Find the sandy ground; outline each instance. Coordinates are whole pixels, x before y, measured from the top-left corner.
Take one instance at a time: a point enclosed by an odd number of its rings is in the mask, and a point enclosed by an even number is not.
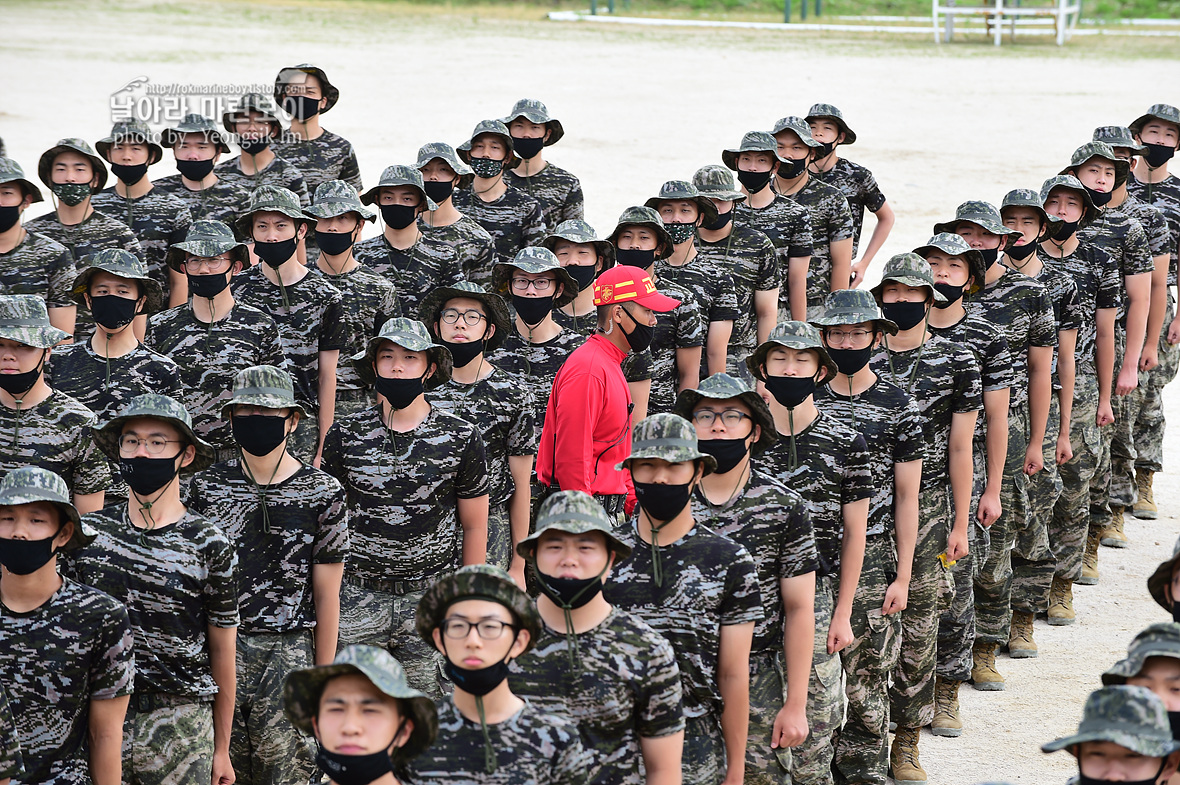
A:
[[[631,30],[513,18],[484,19],[375,4],[258,4],[194,2],[4,3],[0,66],[8,76],[0,109],[0,135],[32,178],[39,154],[65,135],[95,140],[110,130],[110,95],[141,74],[155,83],[270,84],[279,67],[309,60],[323,66],[343,93],[324,125],[353,141],[368,185],[391,163],[411,163],[420,144],[437,139],[460,143],[479,119],[505,114],[515,99],[528,95],[545,100],[568,132],[549,157],[582,178],[589,220],[605,234],[623,208],[654,195],[663,180],[687,178],[750,130],[768,128],[780,116],[805,113],[811,102],[824,101],[840,105],[862,139],[846,152],[874,170],[899,219],[882,257],[920,245],[934,221],[947,218],[963,199],[997,201],[1010,187],[1034,187],[1061,168],[1097,125],[1129,122],[1154,102],[1180,100],[1163,89],[1180,83],[1180,59],[1129,59],[1126,46],[1089,41],[1061,50],[1040,42],[995,50],[978,42],[938,48],[924,41],[825,38],[731,31]],[[968,732],[958,740],[923,736],[921,752],[932,782],[956,785],[992,780],[1032,783],[1062,782],[1074,769],[1068,755],[1042,756],[1039,744],[1071,730],[1080,717],[1082,701],[1138,628],[1167,617],[1148,599],[1143,581],[1180,533],[1176,439],[1167,450],[1170,471],[1156,479],[1162,519],[1151,524],[1128,520],[1131,549],[1101,551],[1102,585],[1075,589],[1080,623],[1063,629],[1037,625],[1040,659],[1000,662],[1010,686],[1002,693],[961,692]],[[1167,397],[1172,422],[1180,422],[1180,386]],[[173,172],[170,156],[152,172],[160,178]]]

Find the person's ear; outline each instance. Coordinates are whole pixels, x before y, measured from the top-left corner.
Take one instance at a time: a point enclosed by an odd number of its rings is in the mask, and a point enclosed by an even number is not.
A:
[[[361,234],[362,234],[364,221],[358,216],[356,225],[352,231],[352,234],[354,243],[360,240]]]
[[[85,303],[88,309],[92,310],[92,302],[91,295],[88,289],[84,294]]]
[[[749,449],[760,440],[761,432],[761,426],[756,424],[755,424],[749,436],[748,435],[747,449]]]
[[[546,128],[545,133],[543,137],[543,141],[547,143],[551,137],[552,133],[552,129],[547,125]]]
[[[33,198],[31,193],[25,193],[23,198],[20,204],[20,211],[22,212],[29,207],[33,202]]]
[[[231,274],[231,278],[241,273],[244,268],[244,263],[239,260],[234,260],[231,264],[229,270]]]
[[[604,258],[602,254],[597,254],[595,264],[595,271],[596,275],[601,272],[605,263]]]
[[[554,299],[559,298],[563,294],[564,290],[564,283],[559,281],[558,280],[556,287],[554,295]]]
[[[318,729],[318,716],[312,716],[311,720],[313,735],[318,742],[320,735]]]
[[[616,561],[617,557],[616,551],[610,550],[608,544],[608,561],[602,577],[603,582],[610,576]]]
[[[289,420],[291,424],[287,433],[291,434],[295,433],[302,418],[302,414],[297,410],[294,409],[290,411]]]
[[[495,325],[488,319],[485,329],[484,335],[482,340],[486,341],[491,339],[495,335],[496,329]]]
[[[73,535],[75,525],[73,520],[65,519],[58,533],[53,540],[53,545],[55,550],[59,550],[68,544]]]
[[[437,363],[430,363],[427,371],[425,375],[424,380],[432,378],[436,372],[438,368]]]
[[[309,224],[306,222],[301,222],[297,229],[296,238],[299,239],[304,239],[308,233],[309,229],[308,230]]]
[[[1169,754],[1165,760],[1162,774],[1157,780],[1158,785],[1162,785],[1167,782],[1177,771],[1180,766],[1180,751]]]
[[[397,747],[402,747],[407,744],[413,733],[415,725],[412,717],[406,716],[400,732],[398,734],[393,741],[392,746]]]
[[[527,629],[520,629],[517,633],[516,637],[510,650],[508,656],[509,659],[515,659],[521,655],[528,647],[531,640],[531,635]]]
[[[194,445],[190,444],[186,446],[181,455],[181,460],[180,467],[183,468],[192,464],[196,456],[196,449]]]
[[[840,131],[837,138],[836,143],[837,145],[845,143],[846,137],[846,132]]]
[[[816,379],[817,383],[821,383],[827,380],[829,375],[829,368],[825,365],[821,365],[817,373]]]
[[[442,640],[441,630],[437,627],[432,630],[431,634],[433,643],[436,650],[446,656],[446,652]]]

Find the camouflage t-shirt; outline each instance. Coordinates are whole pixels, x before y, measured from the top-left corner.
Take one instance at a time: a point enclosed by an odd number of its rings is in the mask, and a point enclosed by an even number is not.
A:
[[[993,392],[1011,388],[1015,382],[1013,375],[1013,360],[1008,349],[1007,341],[999,328],[981,316],[968,312],[958,323],[946,328],[928,327],[930,334],[943,338],[969,351],[979,371],[982,392]],[[986,432],[985,417],[981,414],[975,421],[975,440],[984,440]],[[1024,379],[1027,385],[1027,374]]]
[[[166,303],[170,289],[169,269],[165,258],[169,246],[184,241],[192,221],[187,206],[177,197],[158,188],[154,188],[143,196],[130,199],[119,195],[113,186],[93,196],[92,203],[94,208],[129,226],[140,243],[149,275],[163,286]]]
[[[855,226],[847,200],[840,190],[824,183],[812,176],[800,191],[787,197],[808,210],[811,225],[812,251],[808,272],[807,303],[809,308],[821,307],[827,295],[831,290],[832,276],[831,243],[854,237]]]
[[[350,551],[346,574],[367,580],[417,580],[446,574],[460,565],[462,534],[457,513],[457,500],[489,495],[488,467],[483,442],[476,428],[461,418],[434,407],[424,421],[408,434],[391,431],[383,422],[379,405],[336,420],[325,438],[321,466],[346,489],[349,509]]]
[[[1052,307],[1055,334],[1070,330],[1079,331],[1086,318],[1080,304],[1077,287],[1072,276],[1061,269],[1048,265],[1042,265],[1041,269],[1035,277],[1045,288]],[[1058,374],[1058,356],[1059,346],[1055,343],[1053,352],[1052,381],[1055,390],[1060,389]]]
[[[132,632],[126,608],[110,596],[64,577],[60,588],[42,605],[29,612],[16,612],[0,604],[0,681],[6,689],[26,774],[18,780],[27,783],[56,782],[89,783],[88,735],[91,700],[108,700],[130,695],[137,668],[132,647]]]
[[[115,416],[132,397],[148,393],[160,393],[179,399],[183,396],[179,367],[174,361],[142,344],[138,344],[131,352],[123,356],[109,359],[97,355],[88,340],[60,347],[52,354],[47,365],[47,378],[51,379],[53,388],[73,397],[95,413],[100,423],[105,423]]]
[[[386,320],[403,315],[397,289],[391,281],[361,263],[350,271],[337,275],[323,273],[327,281],[340,292],[343,323],[345,331],[345,346],[341,351],[337,367],[337,394],[365,390],[366,387],[347,358],[364,350],[369,339],[377,333]]]
[[[221,419],[221,409],[230,398],[236,373],[248,367],[266,364],[284,368],[288,366],[279,337],[278,327],[270,316],[247,305],[236,302],[226,317],[211,324],[197,320],[189,303],[167,310],[149,317],[145,341],[151,346],[174,361],[179,367],[181,390],[179,398],[189,411],[197,434],[222,450],[235,446],[228,422]]]
[[[235,299],[269,314],[275,321],[294,383],[296,399],[307,406],[316,407],[319,393],[319,353],[350,348],[341,295],[317,269],[307,268],[307,273],[300,281],[285,287],[289,305],[284,305],[281,287],[266,278],[260,265],[238,275],[231,282]]]
[[[731,539],[698,524],[676,542],[659,546],[663,585],[658,587],[654,582],[652,547],[637,534],[635,518],[615,530],[615,536],[634,549],[631,556],[615,567],[602,592],[609,603],[640,618],[671,643],[680,670],[685,717],[721,716],[722,700],[718,682],[721,627],[761,621],[763,615],[756,565],[746,549]]]
[[[924,445],[922,475],[923,485],[949,483],[949,443],[953,414],[979,411],[983,408],[981,372],[976,356],[967,348],[937,335],[931,335],[922,346],[906,351],[888,351],[882,347],[876,351],[870,361],[870,366],[875,373],[893,382],[911,396],[921,416]]]
[[[410,248],[403,250],[393,248],[383,234],[356,244],[353,248],[354,259],[394,285],[402,313],[416,319],[422,299],[434,289],[461,281],[460,250],[449,245],[446,239],[422,231],[421,236]]]
[[[291,191],[298,197],[301,206],[306,207],[310,205],[309,192],[302,173],[299,169],[283,158],[276,156],[263,170],[252,175],[244,173],[241,167],[241,155],[216,165],[215,170],[219,180],[239,185],[251,194],[259,185],[269,185],[285,188]]]
[[[487,732],[495,757],[495,771],[490,774],[486,772],[484,733],[480,722],[467,719],[460,714],[449,697],[436,704],[438,715],[438,734],[433,744],[410,762],[412,781],[424,785],[582,785],[587,782],[592,757],[582,744],[577,726],[565,718],[543,713],[526,700],[523,708],[504,722],[487,725]]]
[[[684,730],[680,673],[670,643],[639,618],[615,608],[596,628],[576,635],[578,668],[570,670],[567,634],[542,626],[541,634],[530,651],[510,663],[509,682],[513,693],[528,699],[538,710],[575,721],[585,746],[592,757],[590,783],[597,785],[645,785],[640,738],[659,738]]]
[[[1153,272],[1154,266],[1147,236],[1141,224],[1122,210],[1108,207],[1102,210],[1096,219],[1090,223],[1082,226],[1077,231],[1077,237],[1083,245],[1092,244],[1107,252],[1114,260],[1120,276],[1120,291],[1123,295],[1123,300],[1119,307],[1118,317],[1121,321],[1126,316],[1129,300],[1126,296],[1125,277]]]
[[[289,136],[286,141],[273,142],[272,149],[276,155],[293,165],[303,175],[308,193],[313,193],[320,184],[335,179],[343,180],[354,187],[358,192],[364,191],[357,159],[351,143],[342,137],[323,128],[321,135],[314,140],[299,140]]]
[[[126,502],[83,516],[83,520],[98,532],[98,538],[72,559],[76,580],[111,595],[126,606],[134,636],[135,666],[135,692],[158,692],[211,700],[218,690],[212,674],[208,646],[208,627],[232,628],[239,624],[235,571],[238,562],[228,538],[214,523],[190,510],[177,522],[157,530],[138,529],[129,521]]]
[[[893,534],[895,526],[894,503],[895,481],[895,465],[924,459],[924,446],[921,415],[909,394],[880,376],[865,392],[852,396],[842,394],[830,384],[816,389],[815,400],[817,407],[835,420],[847,424],[864,438],[867,449],[867,464],[872,491],[870,498],[866,535]]]
[[[491,364],[515,376],[531,393],[535,435],[540,436],[552,384],[557,372],[570,353],[584,342],[587,337],[564,325],[560,332],[550,340],[537,343],[530,342],[513,329],[503,343],[487,358]],[[555,312],[554,317],[565,316],[559,312]]]
[[[764,208],[754,208],[743,202],[737,204],[733,221],[735,225],[748,226],[764,233],[774,244],[779,257],[780,287],[785,286],[789,258],[809,257],[813,252],[813,233],[809,211],[791,199],[776,194],[774,200]]]
[[[697,523],[731,539],[743,547],[755,559],[764,617],[755,623],[752,653],[781,652],[783,647],[784,623],[781,581],[817,571],[817,558],[812,528],[803,498],[758,468],[751,466],[749,480],[727,502],[715,505],[697,488],[691,500],[693,516]]]
[[[453,379],[428,393],[425,398],[434,406],[462,418],[479,429],[483,440],[487,465],[489,503],[494,506],[508,501],[515,488],[509,465],[509,456],[535,456],[537,449],[537,436],[534,423],[535,402],[527,383],[518,375],[494,367],[489,375],[473,384],[462,384]]]
[[[11,251],[0,254],[0,294],[6,295],[27,294],[36,295],[44,299],[48,308],[75,306],[71,296],[73,283],[77,275],[74,259],[70,252],[63,244],[46,236],[27,231],[23,240]]]
[[[472,270],[490,271],[496,262],[496,245],[491,234],[471,217],[463,214],[456,222],[445,226],[433,226],[421,216],[418,221],[418,228],[432,245],[444,247],[454,254],[452,265],[441,268],[449,273],[453,271],[456,280],[465,278],[467,271]]]
[[[281,632],[314,628],[317,622],[313,598],[312,565],[344,563],[350,546],[345,491],[333,477],[306,464],[288,479],[264,487],[270,528],[263,519],[259,490],[243,473],[238,457],[213,466],[195,476],[190,489],[189,509],[216,522],[236,549],[238,601],[242,632]]]
[[[74,494],[83,495],[106,490],[110,484],[110,473],[107,459],[93,443],[91,427],[98,424],[95,414],[75,399],[59,391],[53,391],[47,399],[27,409],[15,410],[0,404],[0,479],[10,471],[23,466],[35,466],[53,471],[63,478]]]
[[[509,186],[507,190],[499,199],[489,202],[475,195],[472,189],[455,190],[453,198],[454,206],[462,213],[482,226],[492,237],[495,249],[494,263],[512,261],[517,253],[524,248],[540,245],[545,235],[547,228],[539,203],[524,191]],[[485,287],[490,285],[492,270],[489,264],[485,267],[463,267],[464,278]]]
[[[24,765],[16,729],[12,716],[3,682],[0,680],[0,778],[18,778],[24,773]]]
[[[546,226],[552,228],[564,221],[584,218],[584,197],[579,179],[568,171],[547,162],[545,167],[538,172],[527,177],[523,177],[510,170],[504,171],[504,182],[510,186],[526,193],[540,204]]]
[[[1147,236],[1151,257],[1169,255],[1168,286],[1176,286],[1176,242],[1165,217],[1160,209],[1145,202],[1132,195],[1128,194],[1124,201],[1118,208],[1140,222]]]
[[[738,316],[738,303],[733,277],[728,271],[721,268],[717,263],[698,254],[688,263],[677,266],[672,265],[666,260],[656,260],[653,277],[662,284],[667,282],[676,284],[690,291],[698,304],[703,322],[707,323],[736,320]]]
[[[810,176],[838,189],[847,199],[854,227],[853,244],[853,258],[856,258],[863,226],[865,209],[875,213],[885,204],[886,199],[872,173],[868,168],[840,157],[830,170],[823,172],[812,172]]]
[[[734,323],[729,345],[731,358],[741,362],[754,351],[757,341],[757,326],[754,300],[755,292],[777,289],[781,278],[774,246],[763,232],[744,226],[734,226],[727,237],[713,244],[698,238],[697,244],[699,257],[714,262],[719,269],[729,272],[734,281],[737,304],[737,316]]]
[[[811,424],[794,436],[797,466],[791,470],[791,439],[789,435],[780,435],[779,439],[754,460],[754,465],[803,498],[811,522],[818,560],[817,577],[838,573],[839,568],[844,524],[843,506],[864,499],[871,499],[874,491],[865,439],[846,423],[821,410]]]
[[[1095,351],[1097,334],[1096,327],[1097,309],[1119,308],[1121,301],[1122,283],[1118,269],[1110,255],[1094,245],[1083,243],[1071,254],[1061,259],[1051,257],[1038,247],[1037,253],[1044,266],[1060,270],[1070,275],[1075,282],[1082,321],[1078,333],[1075,354],[1078,373],[1095,374]]]
[[[215,220],[223,222],[233,227],[237,218],[248,207],[251,189],[242,182],[228,182],[219,178],[211,187],[198,191],[191,190],[183,183],[180,173],[162,178],[154,183],[155,188],[178,198],[187,207],[192,221],[205,220]]]
[[[1180,246],[1180,177],[1170,173],[1162,182],[1151,184],[1140,183],[1133,174],[1126,183],[1129,194],[1159,210],[1166,221],[1170,232],[1169,247],[1170,258],[1169,269],[1169,285],[1176,285],[1178,261],[1178,246]]]

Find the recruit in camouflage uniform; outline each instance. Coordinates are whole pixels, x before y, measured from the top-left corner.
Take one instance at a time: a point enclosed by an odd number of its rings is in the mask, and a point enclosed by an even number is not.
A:
[[[592,758],[590,784],[644,785],[642,740],[667,737],[684,731],[681,679],[671,644],[637,616],[612,607],[606,617],[591,629],[576,633],[569,629],[556,630],[543,623],[532,649],[509,664],[512,689],[542,711],[575,721]],[[549,600],[557,607],[565,607],[560,596],[550,589],[536,566],[536,551],[546,531],[577,535],[600,531],[606,549],[616,564],[630,556],[630,548],[614,537],[611,520],[597,501],[581,491],[558,491],[546,499],[538,512],[536,532],[517,545],[517,553],[525,559]]]
[[[451,172],[451,180],[430,180],[423,174],[425,188],[430,199],[439,206],[439,210],[420,215],[417,226],[428,241],[454,255],[456,263],[443,266],[445,270],[453,270],[457,278],[468,278],[467,270],[490,270],[497,261],[495,243],[491,234],[472,218],[459,211],[454,196],[457,190],[470,188],[474,178],[474,171],[461,160],[453,147],[443,142],[431,142],[420,148],[414,168],[420,172],[437,160]],[[445,223],[438,213],[448,214],[448,205],[453,216]]]
[[[177,198],[187,207],[192,220],[216,220],[232,225],[250,201],[250,187],[245,181],[227,182],[217,176],[215,167],[218,156],[231,152],[228,144],[212,119],[195,113],[186,115],[176,127],[163,129],[160,145],[173,150],[179,173],[162,178],[154,183],[156,188]],[[177,147],[185,143],[188,136],[201,137],[214,148],[210,158],[197,160],[180,157]],[[198,186],[211,176],[215,179],[206,187],[190,187],[189,182]]]
[[[584,199],[579,179],[571,173],[546,160],[539,170],[535,169],[537,152],[558,142],[564,135],[562,124],[550,116],[544,103],[534,99],[521,99],[516,102],[508,116],[500,119],[510,130],[514,121],[522,118],[531,123],[546,126],[541,146],[519,137],[512,137],[513,151],[522,160],[515,169],[506,168],[504,172],[505,183],[525,192],[540,204],[544,221],[548,227],[555,227],[567,220],[581,220],[584,216]],[[538,151],[526,156],[525,146],[531,148],[526,152]]]
[[[126,608],[107,594],[66,577],[60,577],[60,586],[37,608],[17,613],[6,608],[0,619],[0,702],[5,722],[0,724],[0,779],[11,776],[24,783],[90,783],[91,777],[89,754],[94,748],[88,736],[99,727],[90,723],[91,702],[109,704],[131,694],[135,670],[132,648],[132,632]],[[8,473],[0,484],[0,513],[22,504],[48,503],[57,509],[59,525],[73,524],[72,537],[32,573],[11,573],[16,564],[5,559],[4,587],[15,594],[15,583],[42,570],[54,572],[59,568],[56,554],[74,554],[94,541],[95,532],[81,523],[64,480],[50,471],[26,466]],[[11,533],[14,520],[0,522],[0,530]],[[14,753],[17,766],[23,757],[24,773],[13,771]],[[0,545],[7,557],[9,539],[2,539]],[[12,741],[19,740],[19,749],[11,748]],[[2,699],[7,692],[8,706]]]
[[[243,150],[238,156],[218,164],[214,169],[220,181],[238,184],[251,192],[261,185],[271,185],[285,188],[295,193],[304,208],[310,204],[309,191],[302,173],[290,162],[276,155],[272,146],[284,138],[286,132],[277,108],[271,99],[258,93],[247,93],[240,98],[232,108],[222,114],[222,125],[226,132]],[[265,134],[245,136],[238,133],[238,126],[242,123],[268,126]],[[244,162],[248,158],[252,172],[245,171]],[[249,114],[261,115],[256,119],[250,119]]]
[[[1175,660],[1180,660],[1180,625],[1175,622],[1161,622],[1150,625],[1135,635],[1127,649],[1127,655],[1102,673],[1101,679],[1104,686],[1124,685],[1131,679],[1140,676],[1149,658],[1157,657]]]
[[[292,129],[272,144],[275,154],[292,165],[303,175],[309,193],[314,193],[321,184],[334,179],[345,181],[359,192],[363,189],[359,166],[352,145],[345,138],[319,126],[319,116],[328,112],[339,100],[339,90],[330,82],[322,69],[307,63],[282,69],[275,78],[273,101],[293,116]],[[306,86],[306,79],[299,74],[314,76],[318,81],[322,97],[318,102],[311,96],[289,89],[293,85]],[[315,112],[310,111],[308,104],[315,106]],[[313,124],[318,133],[311,132]]]
[[[1103,687],[1091,693],[1086,700],[1081,721],[1075,734],[1055,740],[1042,746],[1044,752],[1054,752],[1064,749],[1080,759],[1081,745],[1098,742],[1109,742],[1146,758],[1166,758],[1180,749],[1180,743],[1173,739],[1167,712],[1163,700],[1144,687],[1118,685]],[[1166,764],[1161,760],[1161,775]]]

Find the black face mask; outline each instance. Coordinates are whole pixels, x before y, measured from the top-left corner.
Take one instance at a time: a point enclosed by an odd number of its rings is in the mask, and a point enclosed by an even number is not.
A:
[[[1175,148],[1165,145],[1146,143],[1147,151],[1144,157],[1150,168],[1157,168],[1163,165],[1173,158],[1176,152]]]
[[[42,357],[37,366],[33,369],[24,373],[8,374],[0,373],[0,388],[15,398],[28,392],[35,385],[42,374],[45,356],[44,351]]]
[[[330,752],[320,746],[316,756],[316,764],[332,782],[342,785],[366,785],[393,771],[392,759],[388,751],[382,751],[361,755],[346,755]]]
[[[999,254],[999,247],[991,249],[978,249],[983,258],[984,266],[985,271],[991,268],[992,265],[997,261]]]
[[[168,485],[178,475],[177,457],[154,457],[138,456],[129,458],[121,457],[119,461],[122,477],[139,497],[150,496]]]
[[[315,233],[316,243],[322,252],[331,256],[337,256],[345,253],[354,245],[353,232],[337,233],[322,232],[317,230]]]
[[[0,564],[10,572],[16,575],[28,575],[35,572],[48,563],[54,554],[53,542],[57,534],[41,540],[30,540],[0,539]]]
[[[513,150],[521,158],[527,160],[534,158],[540,153],[544,145],[544,137],[532,138],[517,137],[513,136],[512,141]]]
[[[579,287],[579,291],[583,291],[593,283],[596,277],[596,265],[569,265],[564,268]]]
[[[1103,192],[1098,191],[1087,186],[1083,185],[1083,187],[1090,196],[1092,202],[1099,208],[1103,207],[1109,203],[1113,196],[1113,191]]]
[[[623,310],[632,322],[633,328],[630,333],[623,332],[633,353],[641,353],[649,347],[654,335],[654,328],[647,325],[638,323],[627,309],[623,306]]]
[[[504,161],[487,158],[470,157],[469,163],[476,176],[486,179],[494,178],[502,173],[504,166]]]
[[[763,172],[759,172],[739,170],[737,173],[737,179],[745,188],[749,194],[754,194],[759,192],[768,186],[773,173],[769,171]]]
[[[103,328],[113,331],[130,324],[135,318],[138,303],[138,299],[129,299],[113,295],[90,296],[90,309],[96,323]]]
[[[1136,781],[1118,781],[1088,777],[1080,772],[1077,781],[1077,785],[1154,785],[1164,770],[1166,763],[1166,757],[1161,763],[1159,771],[1152,777]]]
[[[934,285],[935,289],[946,298],[946,302],[942,303],[935,301],[933,305],[938,309],[946,309],[962,298],[965,285],[957,286],[947,283],[939,282]]]
[[[424,392],[424,382],[422,378],[395,378],[376,376],[374,382],[375,391],[383,396],[393,409],[398,410],[406,408]]]
[[[243,153],[248,155],[255,156],[267,149],[272,143],[272,139],[268,136],[260,139],[239,139],[239,145]]]
[[[902,331],[911,329],[921,323],[926,316],[926,302],[896,302],[882,304],[881,308],[884,315],[896,324]]]
[[[1035,253],[1037,246],[1037,242],[1031,242],[1025,245],[1017,245],[1009,246],[1005,252],[1010,258],[1016,261],[1022,261]]]
[[[454,368],[464,368],[485,350],[486,342],[481,339],[467,342],[451,342],[440,340],[440,343],[450,351]]]
[[[868,347],[857,349],[827,348],[828,355],[836,365],[840,373],[851,376],[861,371],[868,363],[874,348],[871,343]]]
[[[232,434],[235,442],[248,454],[258,457],[270,454],[287,439],[286,429],[288,417],[273,416],[260,414],[248,415],[240,415],[234,414],[231,419]]]
[[[176,167],[183,177],[191,181],[199,182],[205,179],[214,169],[214,162],[211,158],[203,161],[177,160]]]
[[[18,204],[11,206],[0,206],[0,233],[6,232],[18,223],[20,218],[20,209]]]
[[[695,235],[696,225],[692,223],[666,222],[665,228],[674,244],[678,245],[688,241]]]
[[[1079,225],[1080,221],[1063,221],[1057,224],[1055,229],[1052,234],[1052,238],[1058,242],[1063,243],[1069,239],[1076,231]]]
[[[767,389],[779,404],[788,409],[794,409],[815,392],[817,383],[815,377],[807,377],[767,376],[765,384]]]
[[[254,252],[266,265],[272,268],[277,268],[289,260],[296,254],[298,239],[294,237],[290,239],[273,242],[254,241]]]
[[[665,522],[669,521],[676,517],[689,503],[691,494],[691,483],[675,485],[633,482],[639,506],[647,513],[648,517],[656,521]]]
[[[215,274],[189,274],[187,276],[190,291],[193,295],[204,298],[212,299],[229,286],[229,280],[230,276],[225,273]]]
[[[717,462],[716,474],[725,474],[732,470],[746,456],[748,449],[746,442],[747,437],[738,439],[711,439],[698,441],[698,447],[701,451],[714,457]]]
[[[823,142],[817,150],[816,155],[816,159],[823,159],[830,155],[834,150],[836,146],[836,142]]]
[[[1174,740],[1180,740],[1180,711],[1169,711],[1168,713],[1170,725]]]
[[[283,108],[296,119],[301,122],[305,122],[312,117],[318,115],[321,111],[319,104],[321,99],[300,95],[296,96],[286,96],[283,101]]]
[[[512,302],[517,314],[526,325],[533,326],[540,324],[553,309],[553,296],[532,298],[524,297],[513,293]]]
[[[111,170],[114,175],[127,186],[133,186],[144,178],[148,170],[148,164],[128,165],[112,163]]]
[[[563,608],[575,609],[583,607],[596,597],[602,591],[603,585],[601,576],[594,576],[584,579],[575,579],[559,578],[543,574],[538,571],[539,583],[542,592],[555,603]]]
[[[509,670],[507,660],[483,668],[467,670],[453,664],[448,658],[444,665],[444,672],[457,688],[476,696],[481,697],[489,693],[507,678]]]
[[[405,229],[414,223],[418,215],[419,207],[399,204],[392,205],[381,205],[380,209],[383,219],[387,226],[395,230]]]
[[[732,221],[734,211],[732,208],[727,212],[718,214],[717,218],[711,221],[707,221],[702,224],[703,228],[712,231],[720,230],[726,226]]]
[[[436,203],[442,203],[451,197],[454,189],[454,183],[450,181],[425,181],[423,185],[426,195]]]
[[[807,159],[786,159],[786,163],[781,165],[778,173],[781,178],[790,180],[799,177],[806,171]]]
[[[616,248],[616,260],[619,265],[624,265],[638,267],[645,270],[654,264],[656,253],[654,249],[650,250],[628,249]]]

